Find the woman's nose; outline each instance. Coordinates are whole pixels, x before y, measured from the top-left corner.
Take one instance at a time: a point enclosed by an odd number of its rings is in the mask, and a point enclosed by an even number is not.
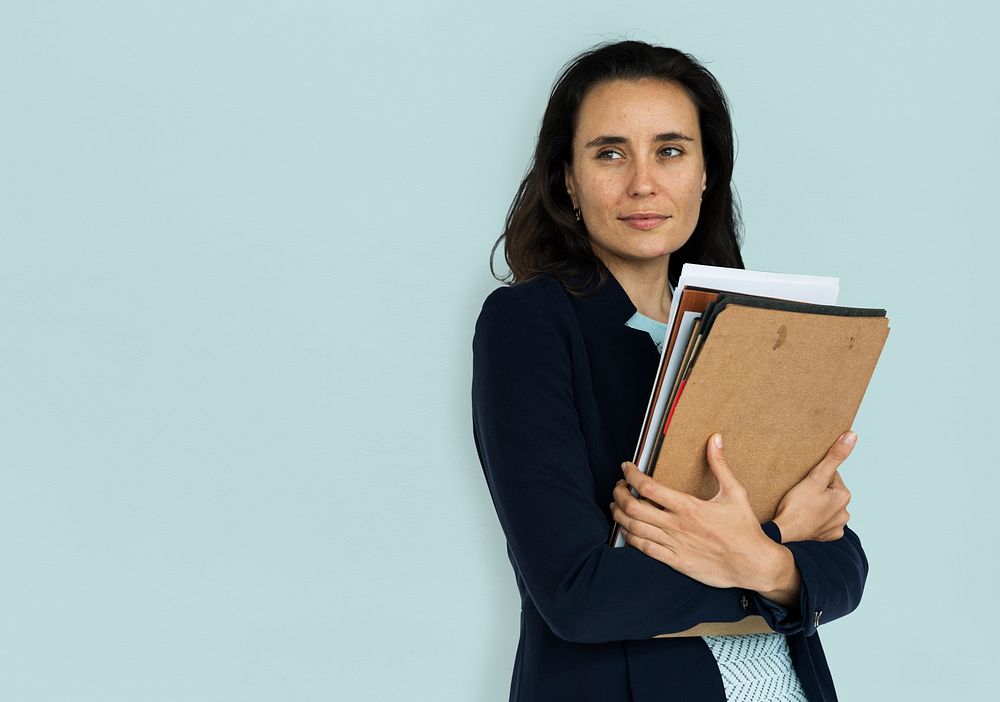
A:
[[[655,187],[650,166],[642,161],[635,161],[633,168],[631,180],[629,184],[629,194],[634,197],[641,197],[650,195],[655,193]]]

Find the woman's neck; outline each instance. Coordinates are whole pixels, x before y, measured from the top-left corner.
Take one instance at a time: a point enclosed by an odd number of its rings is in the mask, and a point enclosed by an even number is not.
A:
[[[669,255],[649,261],[644,261],[634,265],[628,262],[606,260],[605,265],[625,291],[638,312],[650,318],[666,323],[672,299],[668,279]]]

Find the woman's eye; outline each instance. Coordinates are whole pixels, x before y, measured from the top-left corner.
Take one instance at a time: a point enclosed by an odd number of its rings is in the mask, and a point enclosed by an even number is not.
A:
[[[611,150],[602,150],[596,154],[596,159],[607,160],[616,160],[622,158],[621,154],[615,151]]]
[[[669,146],[664,148],[660,150],[660,153],[671,158],[681,155],[681,150],[676,147]]]

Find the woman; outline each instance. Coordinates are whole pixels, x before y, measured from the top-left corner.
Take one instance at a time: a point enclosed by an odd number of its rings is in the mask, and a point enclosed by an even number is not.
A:
[[[741,487],[727,468],[720,436],[712,436],[706,447],[708,461],[720,484],[719,494],[708,502],[670,491],[621,461],[632,456],[657,365],[672,288],[685,261],[741,268],[737,210],[731,191],[733,156],[732,128],[724,95],[711,74],[687,54],[635,41],[601,46],[573,60],[556,82],[544,115],[533,163],[513,202],[502,238],[514,283],[489,294],[476,325],[472,395],[474,434],[483,469],[506,539],[522,601],[521,630],[511,688],[511,700],[624,700],[836,700],[816,627],[850,612],[861,600],[868,564],[856,534],[846,527],[848,492],[836,471],[853,447],[855,435],[848,431],[804,480],[786,494],[772,523],[757,524]],[[687,629],[702,621],[736,621],[757,613],[778,633],[736,637],[653,637]],[[606,544],[614,520],[624,527],[630,547],[614,549]],[[628,485],[663,509],[631,497]]]

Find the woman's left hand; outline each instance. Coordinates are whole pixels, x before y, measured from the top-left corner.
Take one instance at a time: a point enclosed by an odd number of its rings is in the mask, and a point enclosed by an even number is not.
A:
[[[707,455],[708,463],[719,484],[719,493],[707,501],[662,485],[640,471],[630,461],[623,464],[625,479],[617,484],[613,493],[612,516],[621,527],[628,544],[694,579],[711,586],[747,588],[786,601],[792,598],[776,594],[783,590],[788,594],[798,590],[799,577],[788,549],[772,541],[763,531],[750,506],[745,489],[728,467],[721,445],[721,436],[715,434],[708,442]],[[633,485],[646,502],[633,497],[628,486]]]

